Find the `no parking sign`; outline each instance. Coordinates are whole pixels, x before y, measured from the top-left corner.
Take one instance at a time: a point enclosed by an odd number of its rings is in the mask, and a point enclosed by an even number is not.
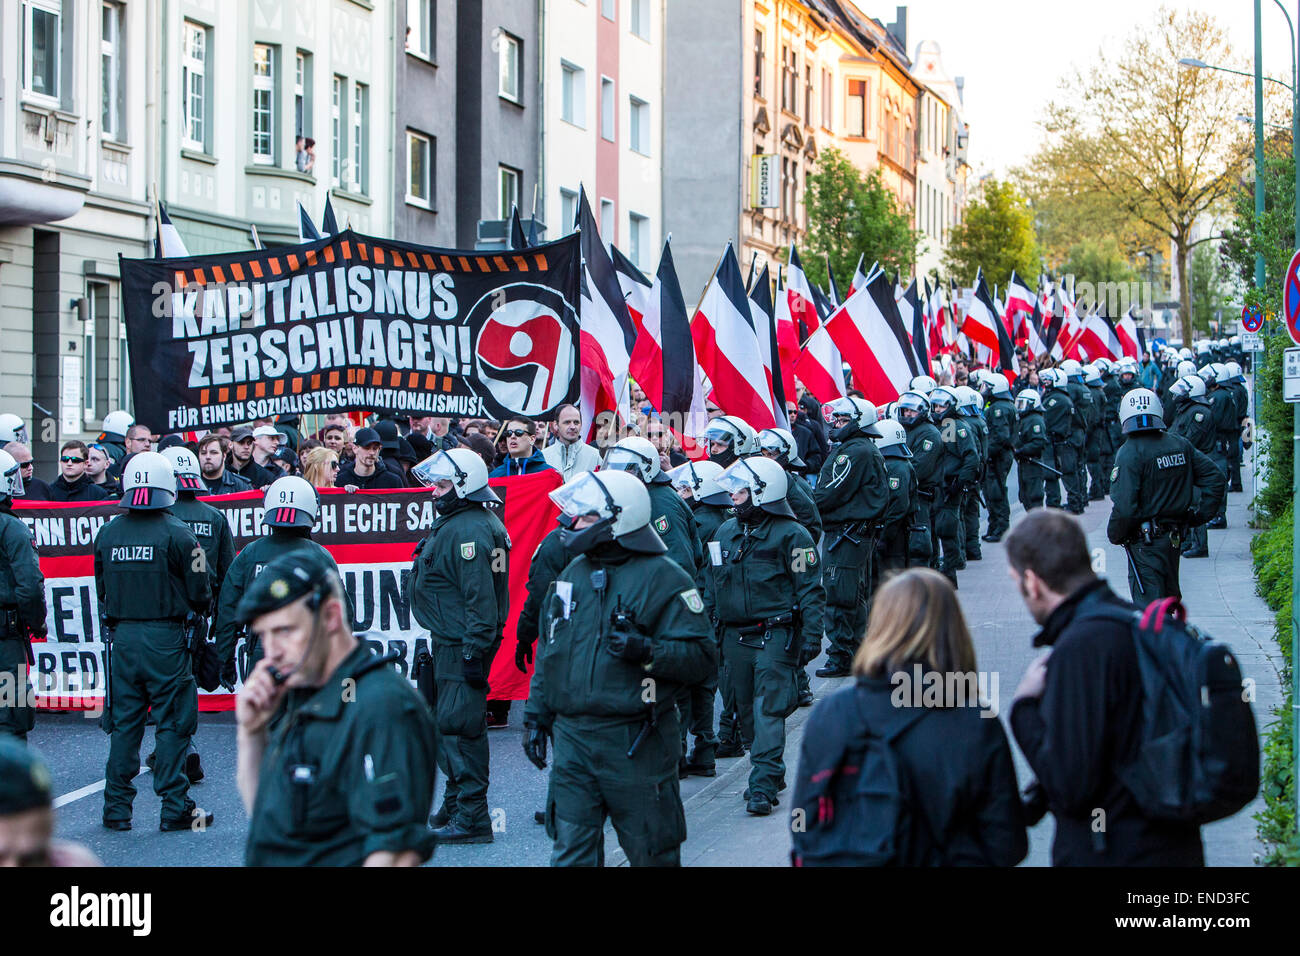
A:
[[[1284,282],[1283,298],[1284,316],[1288,333],[1296,344],[1300,346],[1300,250],[1293,257],[1288,268]]]

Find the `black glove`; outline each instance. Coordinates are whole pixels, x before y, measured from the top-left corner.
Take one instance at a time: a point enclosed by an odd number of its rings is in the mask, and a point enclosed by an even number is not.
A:
[[[637,632],[628,630],[614,630],[610,635],[608,647],[615,656],[633,663],[642,663],[650,658],[652,650],[652,644],[649,638]]]
[[[484,689],[488,686],[481,656],[465,656],[462,661],[462,674],[467,684],[472,688],[479,690]]]
[[[817,658],[820,654],[822,649],[820,641],[805,644],[801,647],[798,666],[803,667]]]
[[[548,734],[546,730],[538,725],[535,721],[525,721],[522,741],[523,749],[528,760],[540,770],[545,770],[547,766]]]
[[[235,659],[232,657],[223,664],[220,674],[220,682],[223,687],[228,690],[233,690],[238,678]]]
[[[515,665],[521,673],[527,674],[529,665],[533,663],[534,653],[533,645],[522,640],[518,640],[515,652]]]

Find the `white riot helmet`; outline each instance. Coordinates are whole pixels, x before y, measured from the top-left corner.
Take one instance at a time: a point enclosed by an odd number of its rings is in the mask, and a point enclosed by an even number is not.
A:
[[[1228,340],[1229,345],[1234,346],[1240,345],[1241,340],[1239,335],[1231,335]]]
[[[954,388],[943,386],[938,386],[931,391],[929,398],[931,411],[931,418],[936,421],[941,420],[948,409],[955,410],[959,408],[959,401]]]
[[[131,457],[122,474],[121,483],[122,490],[121,505],[131,510],[158,510],[170,507],[176,502],[177,488],[172,462],[158,452],[141,452]]]
[[[879,435],[873,439],[880,450],[889,457],[911,458],[912,454],[907,442],[907,436],[905,428],[898,421],[886,420],[878,424]]]
[[[979,414],[984,400],[977,391],[969,386],[957,386],[953,388],[953,392],[957,399],[959,409],[966,411],[970,416]]]
[[[864,399],[855,397],[843,397],[826,404],[823,408],[824,416],[834,425],[833,419],[839,418],[844,420],[843,424],[855,424],[862,433],[870,437],[875,437],[878,433],[876,426],[879,419],[876,408],[872,403]]]
[[[10,413],[0,414],[0,445],[6,444],[10,442],[17,442],[28,445],[29,439],[25,423],[20,416]]]
[[[452,491],[456,498],[478,502],[499,502],[500,500],[488,485],[488,472],[482,458],[475,452],[467,448],[453,448],[436,452],[413,468],[411,473],[422,485],[433,487],[438,481],[447,480],[452,483]]]
[[[717,479],[725,470],[717,463],[706,459],[699,461],[688,461],[668,472],[668,477],[675,488],[685,488],[691,491],[693,499],[703,504],[727,507],[732,507],[731,497],[718,486]]]
[[[1180,378],[1197,374],[1196,366],[1194,362],[1189,360],[1180,360],[1177,365],[1176,370],[1176,375]]]
[[[894,406],[894,419],[905,426],[927,420],[930,409],[929,401],[926,395],[918,391],[909,390],[902,393]]]
[[[650,524],[651,508],[647,487],[638,477],[626,471],[603,471],[597,472],[583,472],[550,493],[549,497],[571,521],[590,515],[597,519],[594,524],[582,529],[572,528],[561,530],[561,539],[567,551],[573,554],[581,554],[602,543],[613,541],[630,550],[650,554],[662,554],[668,549]]]
[[[1039,374],[1040,381],[1046,388],[1065,389],[1067,382],[1067,377],[1065,372],[1058,368],[1044,369]]]
[[[1098,370],[1099,375],[1105,375],[1110,373],[1114,364],[1109,358],[1104,356],[1096,358],[1091,364]]]
[[[1137,388],[1129,391],[1121,398],[1118,414],[1122,432],[1126,434],[1143,430],[1163,430],[1167,427],[1164,421],[1162,404],[1154,392],[1145,388]]]
[[[263,523],[275,527],[311,527],[315,524],[319,511],[319,497],[314,487],[303,478],[295,476],[284,476],[271,483],[264,496],[264,506]]]
[[[1191,349],[1184,347],[1177,350],[1177,355],[1180,360],[1192,361],[1194,357]]]
[[[1217,384],[1216,367],[1215,363],[1206,363],[1196,373],[1206,382],[1207,386]]]
[[[801,468],[806,466],[805,462],[799,457],[795,440],[793,436],[788,430],[780,428],[765,428],[758,433],[758,441],[762,452],[772,452],[777,461],[795,468]]]
[[[1057,368],[1066,375],[1067,379],[1083,375],[1082,364],[1073,359],[1066,359],[1059,363]]]
[[[1134,359],[1127,357],[1119,361],[1116,367],[1116,372],[1121,380],[1127,375],[1136,378],[1139,372],[1138,365]]]
[[[716,441],[729,443],[731,454],[740,457],[758,453],[760,449],[756,432],[746,421],[736,416],[724,415],[710,421],[701,437],[706,443]]]
[[[616,470],[625,471],[633,474],[646,484],[667,482],[667,477],[663,476],[658,449],[646,438],[635,436],[629,436],[618,441],[606,454],[601,470]]]
[[[990,397],[1010,397],[1010,386],[1005,375],[987,370],[978,370],[978,379],[980,383],[980,390]]]
[[[908,387],[908,391],[914,391],[926,396],[936,387],[938,383],[932,376],[926,375],[917,375],[912,378]]]
[[[1235,361],[1229,361],[1224,364],[1228,374],[1227,382],[1239,382],[1244,380],[1244,376],[1240,364]]]
[[[1101,377],[1101,372],[1095,364],[1083,365],[1083,370],[1084,384],[1090,386],[1099,386],[1102,384]]]
[[[752,505],[772,514],[792,518],[794,514],[787,500],[789,480],[783,467],[774,460],[762,457],[755,457],[734,462],[717,480],[718,484],[726,493],[733,494],[742,490],[749,490]]]
[[[161,454],[171,462],[177,486],[178,491],[198,492],[206,489],[201,479],[201,473],[197,459],[189,449],[180,445],[173,445],[162,450]]]
[[[1041,409],[1041,396],[1037,390],[1030,388],[1025,388],[1017,395],[1015,403],[1018,413],[1022,415],[1028,412]]]
[[[1212,364],[1216,383],[1220,385],[1228,385],[1232,380],[1231,374],[1226,364],[1221,362],[1216,362]]]
[[[104,436],[113,436],[119,439],[124,439],[127,432],[135,423],[134,417],[130,413],[123,410],[117,410],[108,413],[103,420],[102,431]]]
[[[1196,351],[1197,355],[1209,354],[1211,346],[1209,341],[1203,339],[1196,342]]]
[[[0,449],[0,498],[8,498],[21,497],[24,493],[24,486],[21,474],[21,467],[9,453]]]
[[[1206,393],[1206,387],[1204,382],[1197,374],[1182,376],[1170,386],[1170,392],[1177,396],[1192,399],[1203,398]]]

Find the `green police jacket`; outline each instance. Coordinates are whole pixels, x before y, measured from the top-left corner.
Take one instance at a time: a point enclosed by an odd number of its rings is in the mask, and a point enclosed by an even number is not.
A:
[[[570,559],[561,539],[562,527],[556,527],[544,537],[531,558],[528,579],[526,585],[527,597],[517,620],[516,637],[519,642],[530,645],[534,644],[539,636],[540,612],[544,598],[551,585]]]
[[[1226,491],[1226,477],[1207,455],[1196,450],[1187,439],[1161,431],[1132,432],[1117,453],[1111,476],[1110,494],[1113,505],[1107,528],[1108,538],[1114,545],[1129,542],[1137,535],[1140,525],[1147,520],[1194,525],[1201,524],[1216,513]]]
[[[214,599],[219,599],[220,588],[235,557],[233,539],[227,519],[218,509],[191,496],[180,495],[170,510],[173,515],[187,525],[194,534],[203,550],[210,578]]]
[[[417,621],[429,630],[434,644],[459,647],[462,656],[489,656],[498,648],[509,610],[508,577],[509,538],[499,517],[478,503],[470,502],[452,513],[438,515],[428,536],[421,542],[414,559],[410,588],[412,609]]]
[[[668,549],[668,556],[678,563],[693,578],[703,563],[701,546],[690,507],[680,496],[670,483],[659,482],[646,485],[650,497],[651,525],[659,535]]]
[[[911,460],[917,478],[919,489],[930,495],[941,481],[943,447],[941,435],[937,427],[930,421],[924,419],[909,427],[905,426],[908,446],[913,456]]]
[[[718,529],[734,512],[731,508],[700,503],[696,503],[692,510],[703,555],[703,559],[696,577],[696,585],[700,592],[705,603],[707,613],[711,618],[715,615],[714,598],[714,579],[709,567],[708,544],[714,537]]]
[[[216,614],[213,621],[212,633],[219,659],[225,663],[233,658],[241,627],[236,621],[235,612],[244,593],[265,566],[277,558],[302,551],[327,567],[337,570],[333,557],[320,545],[309,538],[310,528],[276,528],[267,535],[251,542],[242,549],[232,562],[222,585]]]
[[[810,485],[801,477],[792,472],[787,472],[788,483],[787,500],[798,522],[807,529],[815,542],[822,534],[822,521]]]
[[[1187,439],[1195,448],[1203,453],[1208,454],[1214,450],[1216,438],[1211,406],[1203,399],[1186,399],[1181,402],[1176,410],[1176,416],[1170,431],[1174,434]]]
[[[544,606],[542,635],[536,652],[534,673],[525,710],[526,719],[548,728],[557,716],[606,718],[613,724],[644,720],[651,705],[659,716],[672,709],[682,689],[702,680],[717,669],[717,648],[701,597],[690,575],[665,555],[646,555],[607,545],[599,554],[581,554],[566,566],[548,592]],[[651,642],[651,657],[644,663],[634,663],[614,655],[608,647],[615,611],[622,610]],[[592,574],[604,571],[604,587],[598,591],[593,586]]]
[[[813,496],[825,528],[859,522],[877,523],[884,514],[888,501],[888,492],[883,459],[873,440],[859,431],[852,436],[832,447],[821,470]]]
[[[964,422],[969,425],[974,435],[981,468],[988,458],[988,427],[981,413],[965,416]]]
[[[1092,394],[1089,388],[1081,382],[1072,380],[1067,383],[1067,390],[1074,407],[1074,416],[1072,424],[1072,430],[1080,435],[1084,434],[1099,422],[1099,411],[1094,404]]]
[[[716,607],[719,620],[723,625],[750,625],[800,609],[801,631],[791,649],[796,655],[802,644],[819,644],[822,636],[825,599],[820,564],[811,535],[793,519],[767,515],[751,527],[732,517],[722,525],[715,536],[718,546],[710,552],[711,569],[715,582]]]
[[[1048,445],[1048,439],[1042,414],[1035,410],[1021,415],[1017,424],[1014,442],[1014,455],[1018,461],[1023,463],[1033,460],[1040,460]]]
[[[941,467],[938,482],[947,495],[954,486],[972,484],[977,480],[982,462],[979,454],[978,441],[968,419],[953,415],[944,418],[940,425],[940,432],[943,437],[942,445]]]
[[[94,547],[94,571],[100,608],[110,621],[135,620],[183,619],[192,611],[206,614],[211,601],[210,579],[202,563],[196,560],[198,541],[186,525],[164,510],[150,511],[136,510],[119,515],[103,526],[96,537]]]
[[[1236,410],[1236,401],[1231,391],[1226,387],[1217,387],[1207,395],[1211,408],[1218,441],[1225,449],[1227,443],[1233,440],[1239,432],[1240,428]]]
[[[38,633],[45,632],[47,610],[44,582],[30,532],[25,524],[6,510],[0,510],[0,607],[17,609],[21,622]]]
[[[1067,441],[1071,434],[1075,414],[1074,405],[1069,394],[1065,391],[1054,388],[1045,393],[1042,402],[1042,414],[1048,434],[1048,440],[1054,444],[1061,444]]]
[[[1010,454],[1012,449],[1015,420],[1014,402],[1006,398],[994,398],[987,405],[984,416],[988,429],[988,458]]]
[[[888,529],[901,523],[910,524],[918,509],[917,492],[918,488],[915,472],[909,459],[886,454],[884,458],[887,474],[887,481],[889,489],[889,504],[881,523]]]
[[[358,866],[374,851],[416,851],[423,862],[432,855],[435,839],[427,824],[436,776],[435,728],[426,703],[391,666],[396,656],[382,658],[369,651],[364,636],[320,688],[291,688],[269,726],[247,838],[244,864],[251,866]]]

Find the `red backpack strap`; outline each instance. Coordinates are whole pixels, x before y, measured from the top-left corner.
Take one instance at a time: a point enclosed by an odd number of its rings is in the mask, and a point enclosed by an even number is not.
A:
[[[1143,613],[1140,626],[1144,629],[1151,629],[1158,633],[1162,628],[1166,615],[1172,616],[1176,621],[1181,622],[1185,621],[1187,617],[1186,610],[1178,597],[1167,597],[1150,603]]]

